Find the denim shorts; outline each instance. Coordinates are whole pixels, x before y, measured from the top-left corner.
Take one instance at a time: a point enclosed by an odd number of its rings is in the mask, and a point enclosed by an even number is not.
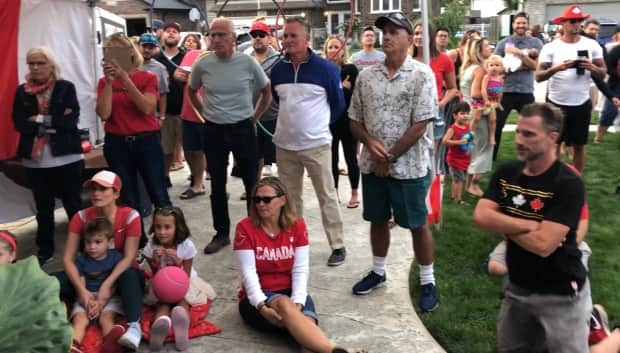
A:
[[[433,125],[434,140],[438,140],[442,139],[446,129],[445,119],[444,118],[445,110],[438,110],[438,114],[437,119],[434,120]]]
[[[379,177],[372,174],[362,174],[363,210],[363,218],[368,221],[373,222],[379,222],[388,221],[393,213],[395,223],[402,227],[414,230],[426,224],[428,213],[426,203],[426,197],[430,182],[430,171],[426,176],[418,178],[401,180],[390,177]]]
[[[609,100],[605,99],[602,111],[599,118],[599,125],[608,127],[613,125],[615,118],[620,114],[620,110]]]
[[[239,302],[239,311],[242,318],[248,325],[258,330],[268,332],[278,332],[282,331],[287,332],[285,328],[275,326],[269,322],[266,318],[261,315],[255,307],[251,305],[246,297]],[[301,309],[302,314],[313,319],[318,325],[318,315],[317,315],[314,303],[310,295],[307,295],[306,302]],[[263,292],[267,296],[266,303],[268,305],[273,302],[273,300],[281,296],[286,296],[290,297],[291,293],[290,289],[276,292],[266,291]]]

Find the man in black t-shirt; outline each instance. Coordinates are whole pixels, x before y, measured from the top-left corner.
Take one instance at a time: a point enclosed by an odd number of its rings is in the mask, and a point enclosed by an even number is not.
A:
[[[478,203],[474,213],[474,223],[480,228],[497,234],[508,240],[507,255],[508,276],[497,325],[497,352],[537,352],[546,350],[556,352],[588,352],[589,317],[592,307],[587,276],[576,241],[576,230],[584,200],[584,186],[580,177],[556,157],[555,145],[562,129],[561,111],[549,104],[533,103],[525,106],[518,121],[515,139],[519,160],[506,163],[495,172],[483,197]]]

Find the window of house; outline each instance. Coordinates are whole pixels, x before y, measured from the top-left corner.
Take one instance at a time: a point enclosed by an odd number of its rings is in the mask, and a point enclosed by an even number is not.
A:
[[[347,11],[340,11],[336,12],[330,12],[325,14],[326,18],[326,26],[328,35],[333,35],[337,34],[344,35],[346,31],[351,14]]]
[[[384,12],[400,11],[401,9],[401,1],[399,0],[372,0],[371,13]]]

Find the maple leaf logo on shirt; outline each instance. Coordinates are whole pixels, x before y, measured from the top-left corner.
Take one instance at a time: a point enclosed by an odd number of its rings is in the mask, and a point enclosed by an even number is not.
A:
[[[544,204],[540,198],[536,198],[530,202],[530,207],[536,212],[537,212],[543,208]]]
[[[518,207],[519,207],[525,204],[526,202],[526,200],[522,194],[520,194],[518,195],[513,197],[512,200],[513,204]]]
[[[244,233],[240,232],[238,232],[235,241],[236,245],[241,245],[245,242],[247,237]]]

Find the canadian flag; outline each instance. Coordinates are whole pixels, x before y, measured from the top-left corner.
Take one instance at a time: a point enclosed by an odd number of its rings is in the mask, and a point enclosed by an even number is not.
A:
[[[17,65],[18,49],[18,32],[20,13],[20,0],[3,0],[0,9],[0,22],[3,28],[3,55],[0,55],[0,96],[0,133],[0,161],[14,157],[16,152],[19,135],[14,129],[12,121],[12,107],[18,81],[18,69]]]
[[[443,191],[443,186],[440,174],[435,174],[428,190],[426,198],[426,204],[428,213],[427,220],[429,224],[440,224],[441,222],[442,203]]]

